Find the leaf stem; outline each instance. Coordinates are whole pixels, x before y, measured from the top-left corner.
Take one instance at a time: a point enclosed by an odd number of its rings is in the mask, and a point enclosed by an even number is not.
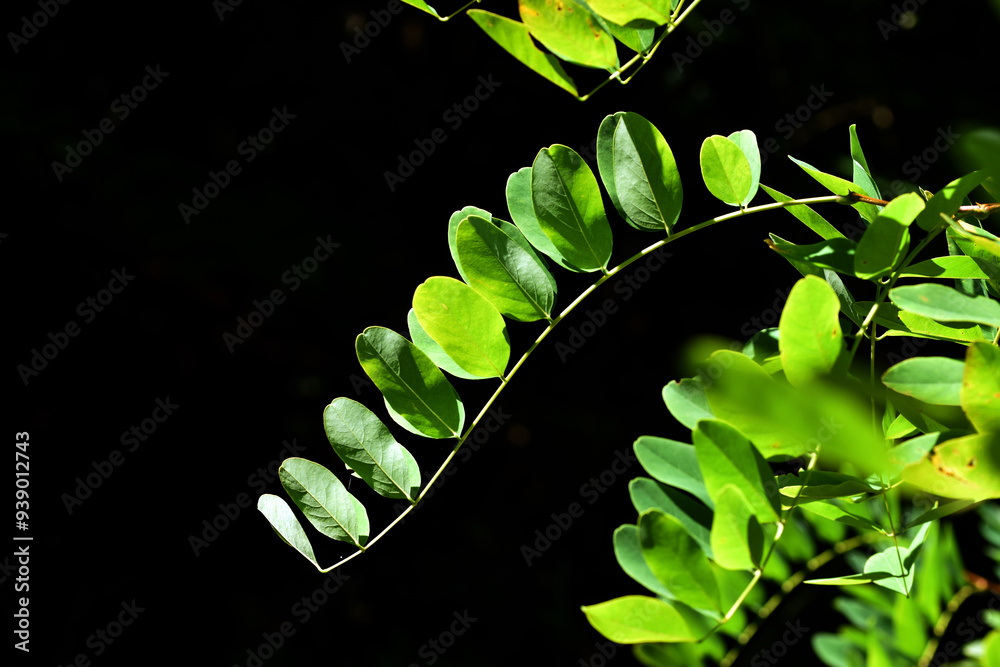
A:
[[[630,257],[617,266],[609,270],[602,269],[603,275],[587,288],[555,318],[551,319],[546,327],[502,380],[496,390],[462,435],[457,438],[457,443],[411,505],[402,512],[385,528],[367,543],[364,548],[326,568],[318,568],[320,572],[329,572],[369,549],[417,506],[452,460],[458,451],[513,377],[534,351],[557,325],[602,284],[635,262],[661,247],[702,229],[727,220],[795,205],[805,205],[827,202],[831,203],[843,201],[839,195],[825,196],[771,203],[754,207],[749,207],[707,220],[668,236],[654,243]],[[766,563],[769,552],[761,567]],[[697,0],[690,6],[697,4]]]
[[[621,66],[606,79],[586,94],[578,97],[579,101],[584,102],[611,81],[617,79],[624,85],[630,81],[654,54],[664,39],[675,30],[691,11],[699,4],[701,0],[695,0],[678,16],[671,16],[666,29],[654,43],[647,52],[639,52],[625,64]],[[622,73],[641,59],[642,61],[633,73],[626,79],[621,78]]]
[[[447,16],[443,17],[438,17],[439,21],[446,22],[461,13],[465,12],[465,10],[474,4],[479,4],[482,0],[472,0],[451,14]]]
[[[880,538],[878,534],[866,534],[846,539],[834,545],[825,551],[810,559],[803,568],[795,573],[782,584],[781,589],[769,598],[756,614],[761,621],[766,620],[782,600],[800,584],[804,581],[806,577],[836,557],[861,546],[868,542]],[[760,627],[760,623],[755,622],[748,625],[737,639],[739,645],[732,648],[720,662],[720,667],[729,667],[739,656],[740,650],[747,645]]]

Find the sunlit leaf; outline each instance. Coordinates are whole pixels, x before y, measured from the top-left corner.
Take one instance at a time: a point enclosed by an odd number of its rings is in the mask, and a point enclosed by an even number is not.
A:
[[[1000,433],[1000,350],[995,345],[984,343],[973,343],[967,350],[960,400],[963,409],[972,424],[981,432]]]
[[[598,163],[602,179],[608,187],[617,208],[629,224],[641,230],[670,232],[679,217],[683,198],[683,192],[679,173],[671,149],[657,128],[639,114],[629,112],[610,116],[602,123],[603,135],[599,132],[598,149]]]
[[[415,290],[413,298],[413,309],[422,328],[438,343],[448,356],[466,371],[478,376],[503,378],[510,355],[510,341],[503,318],[493,305],[465,283],[449,277],[430,277]]]
[[[635,454],[643,468],[653,477],[659,481],[674,487],[690,492],[711,508],[715,506],[706,488],[694,447],[689,444],[651,436],[642,436],[634,444]]]
[[[367,543],[370,528],[366,511],[359,501],[349,493],[337,477],[322,465],[300,458],[289,458],[282,462],[278,472],[280,481],[286,492],[314,527],[323,534],[333,539],[352,543],[361,548]]]
[[[750,130],[743,130],[730,134],[727,138],[734,142],[741,150],[746,157],[751,169],[751,179],[750,190],[746,196],[741,202],[741,206],[747,206],[755,196],[758,190],[761,171],[761,164],[760,151],[755,134]]]
[[[459,224],[457,237],[459,256],[466,271],[465,280],[476,291],[484,297],[502,314],[518,321],[531,321],[550,318],[555,299],[550,275],[534,256],[525,250],[505,232],[489,222],[476,216],[471,216]]]
[[[895,391],[927,403],[939,405],[959,405],[964,366],[963,361],[942,357],[927,356],[907,359],[891,367],[882,376],[883,383]]]
[[[759,566],[765,546],[764,533],[747,500],[738,487],[728,483],[718,492],[716,510],[713,516],[711,535],[714,561],[721,567],[732,570],[743,569],[752,569]]]
[[[284,542],[298,551],[316,567],[320,569],[309,539],[295,515],[284,499],[272,494],[262,494],[258,500],[257,508],[267,519],[274,530]]]
[[[934,494],[949,498],[977,500],[1000,497],[1000,433],[988,433],[965,436],[945,441],[935,446],[929,457],[903,470],[903,479],[910,484]]]
[[[508,208],[514,223],[533,247],[566,269],[576,272],[581,271],[567,260],[543,231],[534,212],[531,194],[531,167],[525,167],[509,176],[506,188],[506,197]]]
[[[652,572],[676,599],[694,608],[722,612],[718,585],[711,563],[705,553],[677,518],[652,508],[640,515],[638,526],[640,543],[643,555]]]
[[[532,166],[530,181],[532,202],[535,215],[544,233],[567,261],[582,271],[596,271],[606,269],[612,247],[612,232],[604,210],[601,193],[593,172],[577,153],[568,147],[557,144],[539,151]]]
[[[484,10],[471,9],[467,12],[469,17],[506,51],[534,71],[575,96],[579,96],[574,83],[564,70],[557,57],[546,53],[536,47],[530,35],[529,29],[525,24]]]
[[[613,536],[614,550],[617,562],[624,572],[655,594],[667,597],[672,597],[668,589],[663,586],[652,572],[642,555],[637,525],[625,524],[616,529]]]
[[[822,238],[827,240],[846,237],[822,216],[807,205],[801,204],[783,207]],[[762,189],[777,202],[784,202],[790,201],[794,199],[763,184],[759,184]]]
[[[854,192],[863,195],[867,195],[863,188],[851,182],[836,176],[822,172],[811,165],[789,156],[790,160],[799,166],[808,174],[834,194],[844,196],[850,192]],[[852,205],[866,221],[871,222],[877,217],[880,208],[873,204],[858,202]]]
[[[691,536],[708,556],[712,556],[710,537],[710,530],[712,519],[712,512],[709,507],[680,490],[644,477],[638,477],[629,482],[629,494],[636,511],[640,514],[650,509],[657,509],[677,518]]]
[[[601,25],[585,6],[571,0],[520,0],[518,7],[521,19],[534,37],[553,53],[568,62],[589,67],[612,69],[618,66],[618,62],[614,39]]]
[[[589,623],[605,637],[615,642],[623,644],[636,644],[650,642],[696,642],[710,630],[710,625],[693,613],[683,614],[678,610],[678,605],[647,596],[629,595],[593,605],[581,607]]]
[[[356,473],[380,495],[389,498],[404,498],[413,501],[420,486],[420,474],[418,466],[412,455],[393,438],[390,431],[377,416],[360,403],[347,398],[337,398],[324,409],[324,424],[327,437],[336,453],[352,471]]]
[[[873,279],[879,277],[893,269],[903,258],[909,246],[909,234],[908,227],[924,207],[923,199],[917,193],[907,193],[892,200],[878,215],[864,233],[858,244],[854,259],[854,274],[861,279]]]
[[[718,502],[718,496],[727,485],[733,485],[741,491],[752,511],[762,523],[780,520],[780,504],[770,468],[761,455],[741,433],[727,423],[713,420],[700,421],[693,435],[695,452],[709,495]]]
[[[779,321],[779,346],[783,368],[787,379],[793,386],[813,380],[816,376],[832,373],[844,352],[843,333],[839,321],[840,303],[832,288],[822,279],[815,276],[806,276],[794,285],[789,295]]]
[[[750,193],[753,178],[751,166],[741,148],[730,139],[719,135],[714,135],[705,139],[702,145],[700,159],[702,175],[706,185],[711,194],[725,203],[734,206],[741,206]]]
[[[412,307],[408,312],[407,318],[408,330],[413,344],[420,348],[438,367],[457,377],[464,379],[483,379],[479,376],[469,373],[463,369],[448,356],[445,352],[423,329]]]
[[[709,407],[704,384],[699,377],[687,378],[678,381],[672,380],[662,389],[662,397],[669,411],[674,418],[689,429],[694,429],[700,419],[709,419],[714,417]]]
[[[455,390],[431,359],[416,346],[395,332],[381,327],[368,327],[356,340],[357,355],[363,368],[395,411],[417,430],[427,437],[436,438],[459,437],[464,422],[464,409]]]

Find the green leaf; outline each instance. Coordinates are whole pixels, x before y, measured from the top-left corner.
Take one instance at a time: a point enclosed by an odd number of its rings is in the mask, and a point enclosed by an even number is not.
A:
[[[694,447],[708,493],[718,504],[718,497],[726,485],[733,485],[741,491],[752,511],[763,524],[780,520],[780,508],[777,491],[770,468],[761,455],[742,434],[726,422],[703,419],[693,433]]]
[[[337,398],[324,409],[324,423],[326,434],[334,450],[347,466],[356,473],[380,495],[389,498],[405,498],[413,503],[421,483],[418,465],[412,455],[393,438],[389,430],[377,416],[360,403],[347,398]]]
[[[429,5],[423,0],[401,0],[405,3],[422,10],[428,13],[437,18],[441,18],[437,11]]]
[[[464,409],[458,395],[443,374],[425,353],[397,333],[383,327],[368,327],[356,340],[356,351],[361,365],[394,410],[425,437],[436,438],[459,437],[464,421]]]
[[[820,501],[816,502],[804,503],[797,506],[805,511],[822,517],[828,520],[851,526],[866,531],[884,532],[877,524],[864,517],[847,510],[839,504],[831,501]]]
[[[863,195],[867,195],[863,188],[842,178],[825,173],[806,163],[789,156],[789,159],[799,166],[818,182],[834,194],[844,196],[850,192],[854,192]],[[880,209],[877,205],[859,202],[851,205],[866,221],[873,222],[877,216]]]
[[[700,622],[696,614],[682,614],[676,606],[656,598],[635,595],[631,595],[588,606],[581,607],[589,623],[605,637],[615,642],[625,644],[639,644],[649,642],[693,642],[705,635],[711,626]]]
[[[493,305],[465,283],[449,277],[431,277],[416,288],[413,299],[413,309],[421,326],[462,369],[477,376],[503,378],[510,357],[510,345],[508,333],[503,318]]]
[[[761,171],[761,167],[760,152],[755,134],[750,130],[743,130],[741,131],[732,133],[727,137],[732,141],[741,149],[747,159],[751,169],[751,183],[749,192],[741,203],[741,206],[747,206],[755,196],[758,190]]]
[[[611,34],[630,49],[638,53],[643,53],[649,50],[655,40],[656,25],[648,21],[637,20],[633,22],[631,26],[623,26],[607,21],[605,25]]]
[[[890,303],[881,303],[875,317],[875,322],[880,325],[886,327],[891,330],[886,334],[891,336],[906,335],[956,341],[966,343],[985,340],[979,325],[971,324],[961,324],[957,326],[949,326],[909,311],[901,311],[894,305]],[[874,302],[856,302],[857,311],[867,315]]]
[[[579,96],[572,79],[565,71],[557,58],[538,49],[533,42],[528,27],[522,23],[484,10],[470,9],[467,13],[469,17],[508,53],[537,73],[575,96]]]
[[[915,193],[907,193],[894,199],[883,209],[864,233],[858,244],[855,255],[854,274],[861,279],[875,279],[892,270],[904,257],[909,247],[909,226],[923,208],[924,203],[921,197]]]
[[[838,498],[879,492],[881,487],[855,476],[843,473],[828,471],[814,470],[809,473],[807,479],[795,474],[785,474],[776,478],[776,482],[783,496],[803,500]]]
[[[977,430],[981,432],[1000,433],[1000,350],[995,345],[984,343],[973,343],[967,350],[960,399],[963,410]]]
[[[890,449],[888,456],[889,467],[886,472],[892,476],[898,475],[905,468],[921,461],[938,441],[942,439],[942,434],[936,432],[916,436]]]
[[[710,419],[714,417],[709,407],[705,386],[701,379],[697,377],[678,381],[672,380],[662,389],[662,397],[670,413],[675,419],[688,428],[693,430],[700,419]]]
[[[525,167],[516,172],[509,177],[506,188],[506,197],[509,211],[515,224],[532,246],[550,258],[564,268],[576,272],[581,271],[568,262],[543,231],[534,212],[531,195],[531,167]]]
[[[1000,446],[1000,434],[988,433],[970,435],[945,441],[935,446],[929,458],[903,470],[904,481],[935,494],[949,498],[978,500],[1000,497],[1000,462],[996,453]]]
[[[287,544],[297,550],[313,564],[317,569],[321,569],[318,563],[309,539],[298,520],[286,502],[281,498],[272,494],[262,494],[258,500],[257,509],[263,514],[279,537]]]
[[[671,149],[657,128],[639,114],[628,112],[607,117],[602,124],[598,144],[598,164],[602,178],[618,210],[629,224],[640,230],[670,232],[679,217],[683,198],[681,180]]]
[[[722,613],[718,584],[711,563],[703,550],[677,518],[656,509],[651,509],[641,514],[638,523],[639,539],[643,555],[652,572],[676,599],[694,608]]]
[[[833,372],[844,350],[843,335],[839,321],[840,303],[835,292],[824,280],[815,276],[806,276],[794,285],[789,295],[779,321],[779,348],[786,379],[794,386],[811,381],[817,376],[828,374]]]
[[[711,540],[715,562],[721,567],[732,570],[753,569],[759,566],[764,548],[764,534],[760,524],[755,517],[746,498],[737,486],[728,483],[719,491],[711,531]]]
[[[712,556],[710,537],[710,528],[712,520],[712,512],[707,506],[678,489],[660,483],[646,477],[637,477],[630,482],[628,487],[631,500],[636,510],[640,514],[650,509],[658,509],[678,519],[692,537],[698,543],[708,556]]]
[[[616,190],[615,167],[615,134],[621,119],[627,112],[616,112],[605,117],[599,127],[597,139],[596,157],[599,174],[613,204],[622,219],[628,221],[628,217],[622,205]]]
[[[663,483],[689,492],[701,500],[709,507],[714,507],[714,503],[706,488],[694,447],[689,444],[652,436],[641,436],[634,444],[636,457],[645,470],[654,478]]]
[[[409,309],[407,317],[408,328],[412,342],[424,352],[438,367],[459,378],[477,380],[482,378],[467,372],[451,359],[445,352],[422,328],[413,309]],[[419,431],[414,431],[410,426],[409,431],[419,433]]]
[[[539,150],[531,169],[531,194],[534,212],[543,231],[562,255],[579,270],[586,272],[604,270],[610,258],[612,243],[612,232],[604,210],[600,189],[590,168],[574,150],[559,144]]]
[[[986,174],[980,171],[968,174],[951,182],[935,194],[928,200],[924,209],[915,221],[920,228],[929,231],[943,224],[942,215],[948,218],[955,214],[964,203],[965,197],[982,182]]]
[[[787,260],[803,262],[822,269],[826,268],[846,275],[853,275],[854,269],[854,261],[857,245],[854,241],[842,237],[829,239],[813,244],[799,245],[789,242],[772,233],[768,246]]]
[[[885,385],[897,392],[927,403],[939,405],[959,405],[964,366],[964,362],[944,357],[918,357],[905,360],[888,369],[882,376],[882,380]]]
[[[904,595],[908,595],[912,587],[915,571],[915,564],[917,556],[926,536],[930,524],[924,524],[908,547],[904,548],[894,546],[872,556],[867,561],[864,568],[864,574],[871,577],[874,583]]]
[[[541,319],[550,319],[555,299],[551,275],[537,258],[523,248],[514,238],[484,219],[472,216],[460,223],[457,237],[459,256],[466,270],[465,281],[494,306],[500,313],[517,321],[535,321]]]
[[[716,418],[730,423],[750,440],[765,458],[780,456],[797,456],[811,452],[822,444],[821,460],[847,460],[867,472],[879,471],[885,463],[884,440],[871,429],[870,406],[856,394],[830,386],[809,385],[796,388],[778,382],[750,359],[729,349],[714,352],[706,364],[707,376],[714,381],[706,388],[709,406]]]
[[[493,220],[500,230],[504,233],[533,258],[536,263],[544,273],[554,295],[559,291],[555,280],[548,268],[547,262],[542,258],[517,226],[504,220]]]
[[[280,481],[286,492],[314,527],[323,534],[333,539],[352,543],[362,549],[367,542],[370,528],[366,511],[359,501],[347,491],[342,482],[331,472],[321,465],[302,458],[289,458],[282,462],[278,472]]]
[[[702,175],[706,185],[711,194],[725,203],[734,206],[742,206],[745,199],[750,195],[753,178],[751,166],[746,156],[739,146],[730,139],[719,135],[714,135],[704,140],[701,149],[700,159]]]
[[[637,525],[625,524],[616,529],[613,536],[614,550],[617,562],[624,572],[655,594],[670,598],[671,594],[656,577],[652,572],[642,555]]]
[[[854,183],[865,188],[867,193],[873,198],[882,199],[877,186],[872,178],[870,170],[859,141],[856,129],[856,125],[852,124],[849,129],[850,135],[850,143],[852,160],[854,165],[854,170],[852,179]]]
[[[929,283],[917,285],[898,287],[889,291],[889,299],[902,310],[910,311],[935,320],[947,322],[958,321],[1000,326],[1000,303],[984,296],[972,297],[967,296],[950,287]]]
[[[651,21],[657,25],[663,25],[669,22],[672,11],[672,0],[635,0],[631,2],[623,2],[619,0],[587,0],[590,8],[604,18],[619,25],[625,26],[633,21],[640,20]]]
[[[900,277],[915,277],[949,279],[989,279],[988,275],[982,269],[974,258],[962,255],[937,257],[909,265],[900,273]]]
[[[597,19],[583,6],[573,0],[520,0],[518,7],[521,19],[535,38],[556,55],[564,60],[581,66],[610,69],[618,68],[618,61],[614,38],[599,24]]]
[[[799,204],[784,208],[822,238],[827,240],[846,237],[822,216],[807,205]],[[761,183],[760,187],[777,202],[783,202],[792,201],[792,198]]]
[[[459,224],[464,220],[471,216],[477,216],[488,221],[493,221],[492,215],[487,211],[474,206],[467,206],[452,214],[449,220],[448,233],[448,243],[452,258],[460,275],[464,281],[468,282],[464,268],[461,263],[458,252],[457,239],[457,232]]]

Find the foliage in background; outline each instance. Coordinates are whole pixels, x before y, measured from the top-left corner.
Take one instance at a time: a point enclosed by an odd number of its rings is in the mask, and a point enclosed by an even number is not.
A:
[[[810,638],[817,657],[833,666],[930,664],[957,601],[971,593],[950,526],[940,520],[1000,494],[1000,240],[980,225],[995,206],[970,203],[968,196],[991,173],[985,169],[955,180],[933,194],[923,190],[882,201],[852,125],[850,135],[853,175],[849,181],[795,161],[832,195],[795,200],[760,183],[760,157],[755,136],[748,130],[706,138],[699,159],[706,189],[735,211],[678,230],[684,194],[675,158],[660,131],[638,113],[620,112],[606,117],[598,131],[598,172],[612,205],[631,227],[666,236],[610,270],[613,237],[597,176],[576,152],[558,144],[539,150],[532,164],[509,176],[506,196],[511,222],[473,206],[455,212],[448,223],[448,244],[460,278],[432,276],[416,288],[407,318],[409,338],[384,327],[369,327],[356,339],[356,357],[381,393],[391,421],[416,436],[457,441],[451,453],[423,487],[415,460],[373,411],[348,398],[336,398],[323,414],[327,436],[340,460],[378,494],[411,503],[395,521],[372,539],[366,509],[329,469],[301,458],[286,459],[278,473],[288,496],[320,533],[355,546],[358,551],[324,570],[292,509],[279,496],[263,495],[257,505],[280,537],[326,572],[367,550],[420,501],[527,358],[557,325],[597,287],[636,260],[697,230],[757,212],[785,208],[820,238],[815,244],[795,244],[771,234],[768,246],[804,275],[790,293],[777,328],[761,331],[743,346],[712,352],[694,378],[670,382],[662,392],[668,411],[691,431],[691,443],[646,436],[635,441],[635,454],[649,476],[634,479],[628,488],[639,519],[614,531],[613,546],[622,569],[653,595],[628,595],[582,608],[591,624],[609,640],[635,645],[636,655],[647,665],[692,664],[704,660],[730,665],[785,594],[801,582],[842,588],[836,607],[852,624],[835,633]],[[927,356],[902,359],[877,376],[876,342],[889,336],[929,339],[960,345],[958,358]],[[570,271],[601,276],[560,313],[555,308],[558,291],[549,260]],[[446,373],[459,379],[499,381],[496,392],[472,421]],[[811,206],[831,203],[851,206],[866,223],[859,240],[848,239]],[[512,367],[507,322],[545,322],[543,332]],[[812,576],[817,569],[841,555],[851,573],[831,577]],[[977,145],[988,167],[1000,164],[1000,149],[985,137]],[[1000,649],[991,636],[969,648],[972,660]],[[750,207],[760,189],[775,202]]]
[[[583,101],[613,79],[625,84],[652,57],[662,40],[674,30],[701,0],[692,0],[685,9],[686,0],[521,0],[517,4],[521,22],[482,9],[468,9],[467,14],[487,35],[512,56],[535,72]],[[563,66],[565,64],[606,71],[610,74],[603,82],[586,94],[581,93],[576,83]],[[481,0],[474,0],[452,14],[443,16],[435,9],[422,0],[402,0],[445,22]],[[623,64],[618,54],[633,54]],[[635,70],[626,79],[622,75],[634,66]]]

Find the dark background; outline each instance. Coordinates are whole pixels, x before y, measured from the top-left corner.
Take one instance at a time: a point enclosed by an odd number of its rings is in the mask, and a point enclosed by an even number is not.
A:
[[[7,37],[0,116],[8,173],[0,240],[7,363],[3,420],[8,443],[19,430],[31,433],[31,658],[15,651],[18,664],[130,664],[161,661],[246,666],[251,654],[286,621],[295,632],[264,664],[432,665],[422,646],[448,629],[456,612],[477,619],[434,664],[589,664],[602,639],[586,622],[578,607],[642,590],[619,570],[610,544],[613,528],[636,519],[626,491],[636,465],[590,504],[580,487],[603,472],[643,433],[686,438],[659,399],[663,384],[688,374],[679,351],[695,333],[742,339],[751,319],[763,317],[799,276],[761,243],[769,230],[795,241],[809,237],[783,212],[741,219],[677,243],[667,264],[627,301],[608,284],[559,328],[523,367],[498,401],[506,421],[406,522],[335,574],[337,591],[305,621],[297,602],[321,588],[324,577],[278,539],[253,506],[262,490],[285,496],[277,481],[263,482],[257,470],[281,462],[286,441],[348,480],[322,431],[322,408],[338,395],[359,399],[382,416],[429,477],[450,448],[446,442],[415,439],[390,422],[353,354],[354,338],[369,324],[403,331],[413,289],[429,275],[455,275],[444,235],[449,215],[470,203],[506,219],[505,180],[547,145],[589,146],[606,114],[629,109],[650,118],[669,140],[686,186],[682,227],[728,212],[702,186],[696,157],[704,137],[749,128],[780,147],[765,163],[763,181],[797,197],[826,194],[784,156],[788,154],[848,177],[848,125],[855,123],[878,181],[909,180],[906,164],[949,128],[958,133],[995,123],[996,15],[985,3],[916,2],[916,26],[883,34],[900,2],[736,2],[705,0],[629,86],[611,85],[582,104],[509,58],[465,16],[443,24],[407,6],[347,61],[342,50],[387,2],[244,2],[222,15],[207,1],[188,6],[70,2],[15,51]],[[579,351],[561,360],[554,347],[605,297],[618,308]],[[177,208],[235,158],[243,170],[187,225]],[[384,174],[438,127],[448,136],[410,177],[390,191]],[[222,338],[276,288],[287,298],[232,354]],[[521,550],[575,501],[585,512],[528,567]],[[276,107],[296,116],[250,164],[238,153],[241,142],[267,125]],[[318,237],[341,244],[296,291],[281,276],[315,249]],[[115,128],[61,181],[52,168],[108,117]],[[169,73],[124,120],[111,109],[114,100],[142,82],[147,66]],[[606,200],[615,235],[614,265],[658,238],[622,224]],[[683,69],[673,58],[727,8],[736,18]],[[76,308],[122,270],[135,277],[88,323]],[[25,384],[19,370],[72,320],[81,329]],[[167,398],[178,407],[132,452],[120,439]],[[481,77],[501,83],[457,129],[442,114],[474,92]],[[394,517],[393,506],[355,479],[350,488],[367,507],[375,534]],[[116,450],[121,462],[69,513],[65,498]],[[944,152],[918,181],[933,190],[960,173],[953,152]],[[808,101],[814,87],[832,95],[789,136],[780,121]],[[93,639],[132,600],[142,611],[112,644]],[[496,386],[455,381],[471,418]],[[558,270],[559,304],[565,306],[594,279]],[[37,3],[7,2],[0,27],[20,32]],[[307,528],[323,565],[352,552]],[[513,324],[515,359],[543,327]],[[571,70],[584,90],[601,80],[593,71]],[[8,591],[17,576],[5,554],[0,578]],[[811,627],[834,623],[817,603]],[[849,209],[829,212],[838,225],[853,222]],[[511,15],[513,3],[490,2],[486,8]],[[621,648],[612,661],[635,664]]]

